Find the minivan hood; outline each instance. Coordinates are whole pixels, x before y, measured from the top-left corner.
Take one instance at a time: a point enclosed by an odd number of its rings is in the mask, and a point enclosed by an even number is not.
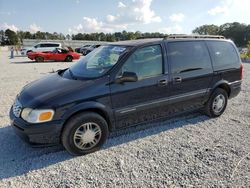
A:
[[[38,106],[47,106],[47,105],[50,101],[55,100],[59,97],[67,94],[70,92],[75,92],[73,91],[87,86],[91,84],[94,81],[89,80],[89,81],[76,80],[68,79],[61,77],[57,72],[52,74],[35,81],[25,86],[21,92],[18,97],[23,107],[35,108]]]

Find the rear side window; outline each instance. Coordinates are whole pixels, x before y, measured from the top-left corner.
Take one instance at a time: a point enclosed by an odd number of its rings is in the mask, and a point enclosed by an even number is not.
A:
[[[46,45],[49,47],[59,47],[59,44],[56,44],[50,43]]]
[[[49,44],[48,44],[44,43],[46,44],[41,44],[41,47],[45,47],[43,48],[49,47]]]
[[[41,48],[46,47],[46,44],[40,44],[40,46]]]
[[[168,47],[168,59],[171,65],[171,72],[174,73],[181,73],[200,70],[204,69],[211,68],[211,63],[209,54],[204,42],[200,41],[186,41],[182,42],[173,42],[167,43]]]
[[[236,66],[234,65],[239,65],[240,63],[238,55],[234,47],[230,42],[220,41],[207,41],[207,42],[209,49],[213,62],[213,66],[215,70],[219,70],[229,68]]]

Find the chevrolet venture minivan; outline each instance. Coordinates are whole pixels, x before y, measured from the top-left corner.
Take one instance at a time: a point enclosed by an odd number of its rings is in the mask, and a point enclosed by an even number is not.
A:
[[[144,39],[129,41],[117,42],[101,46],[93,51],[69,68],[58,71],[26,85],[17,96],[10,112],[11,124],[17,134],[30,143],[40,145],[62,143],[66,150],[73,155],[83,155],[98,150],[104,143],[111,131],[168,117],[181,112],[204,108],[205,113],[211,117],[218,117],[224,112],[229,99],[236,96],[241,91],[242,73],[242,66],[237,49],[232,41],[224,39],[220,36],[177,36],[164,39]]]

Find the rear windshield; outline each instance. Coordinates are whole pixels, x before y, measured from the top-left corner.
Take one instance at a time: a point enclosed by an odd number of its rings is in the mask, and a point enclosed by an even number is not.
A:
[[[209,49],[213,62],[213,66],[215,70],[219,70],[229,68],[238,67],[240,64],[240,62],[238,54],[235,48],[232,43],[224,41],[207,41],[207,42]]]
[[[101,46],[88,54],[88,55],[80,60],[69,69],[72,73],[74,77],[85,78],[95,78],[99,77],[103,75],[111,69],[118,61],[121,55],[125,52],[126,48],[126,47],[122,46],[118,46],[111,45],[107,46]]]

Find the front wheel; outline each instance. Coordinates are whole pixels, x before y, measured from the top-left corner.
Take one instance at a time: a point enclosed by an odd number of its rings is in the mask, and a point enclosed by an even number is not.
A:
[[[210,117],[219,117],[225,111],[227,104],[228,100],[228,96],[227,92],[223,89],[219,88],[217,88],[212,94],[209,99],[205,106],[205,113]]]
[[[72,56],[67,56],[65,59],[66,62],[72,62],[73,59]]]
[[[103,117],[98,114],[90,112],[86,112],[75,115],[71,118],[70,119],[66,124],[64,130],[63,130],[61,139],[63,145],[68,152],[73,155],[82,155],[90,153],[99,150],[106,140],[108,136],[109,131],[108,130],[108,126],[106,121]]]
[[[35,61],[38,62],[44,62],[44,58],[39,56],[35,58]]]

